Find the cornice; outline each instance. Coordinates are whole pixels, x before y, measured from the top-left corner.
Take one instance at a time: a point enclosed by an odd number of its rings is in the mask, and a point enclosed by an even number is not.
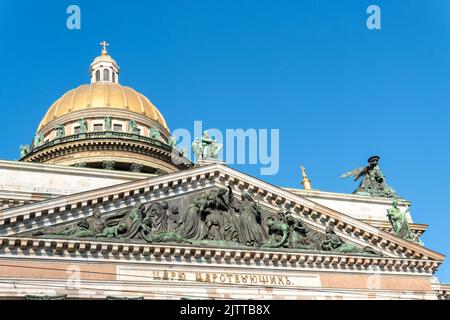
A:
[[[356,255],[336,254],[325,252],[298,252],[280,251],[275,249],[265,250],[258,248],[243,249],[239,248],[221,248],[160,244],[131,243],[76,240],[0,237],[0,257],[37,257],[41,259],[57,258],[66,260],[71,258],[101,262],[119,261],[129,263],[132,256],[132,262],[147,261],[162,258],[168,261],[186,262],[209,263],[214,262],[219,265],[223,263],[245,265],[265,264],[273,267],[282,266],[296,268],[311,268],[324,271],[349,270],[353,272],[378,272],[411,273],[430,275],[437,270],[441,262],[418,259],[411,259]]]
[[[136,180],[155,176],[154,174],[144,173],[140,173],[121,171],[101,170],[97,169],[76,167],[67,166],[51,164],[38,163],[32,162],[16,161],[12,161],[0,160],[0,169],[15,170],[25,171],[42,172],[50,172],[56,174],[74,174],[78,176],[103,177],[109,178],[122,179],[127,181],[132,180]]]
[[[336,200],[340,200],[348,202],[374,203],[378,204],[391,205],[393,200],[390,198],[372,197],[363,195],[353,194],[348,194],[332,192],[314,189],[308,190],[294,188],[282,187],[282,189],[304,197],[319,198],[323,199]],[[399,198],[398,200],[399,204],[406,205],[410,205],[411,203],[405,199]]]
[[[150,157],[148,161],[150,163],[152,157],[162,160],[175,169],[185,169],[191,167],[192,163],[186,158],[174,155],[171,148],[161,143],[148,143],[149,138],[143,139],[144,137],[138,136],[134,139],[121,137],[123,135],[113,136],[100,136],[96,137],[95,133],[88,133],[86,138],[82,138],[67,140],[62,139],[59,143],[55,140],[34,150],[28,155],[21,159],[21,161],[28,162],[47,162],[69,154],[77,153],[83,151],[102,151],[107,150],[122,151],[146,155]],[[174,157],[178,164],[174,164],[173,157]]]
[[[446,257],[434,251],[398,237],[363,222],[260,180],[219,164],[206,165],[188,170],[99,189],[62,197],[44,202],[3,210],[0,222],[0,235],[9,236],[45,226],[44,223],[30,223],[35,220],[46,219],[48,225],[63,213],[68,214],[65,218],[66,222],[91,215],[93,205],[113,203],[116,209],[139,196],[146,201],[154,201],[163,197],[182,194],[189,191],[201,190],[208,186],[222,186],[231,185],[236,193],[245,189],[260,196],[260,201],[269,206],[275,206],[281,209],[289,209],[302,218],[308,223],[324,230],[328,224],[336,225],[336,232],[345,239],[363,245],[368,245],[391,257],[407,257],[413,259],[429,259],[441,261]]]

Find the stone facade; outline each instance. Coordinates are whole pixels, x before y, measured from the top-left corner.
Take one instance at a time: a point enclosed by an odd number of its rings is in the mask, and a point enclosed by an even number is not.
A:
[[[60,167],[62,176],[66,168],[77,179],[91,181],[91,185],[80,186],[77,193],[68,192],[47,200],[2,210],[0,222],[0,296],[6,298],[23,298],[27,295],[65,295],[70,299],[80,298],[103,299],[109,296],[143,297],[147,299],[256,299],[442,299],[448,296],[445,285],[440,285],[433,275],[445,257],[418,244],[403,239],[361,220],[360,212],[356,210],[351,214],[340,212],[331,206],[325,206],[298,191],[282,189],[236,171],[221,164],[211,164],[179,172],[156,176],[133,173],[121,173],[90,169]],[[100,208],[103,217],[138,203],[151,203],[164,200],[173,203],[210,189],[230,185],[237,196],[246,190],[258,195],[265,211],[274,213],[288,208],[312,229],[322,232],[332,223],[341,239],[360,247],[370,246],[381,255],[351,254],[277,248],[237,247],[206,245],[202,246],[179,243],[148,243],[132,240],[58,237],[33,235],[36,231],[72,223],[92,216],[95,208]],[[341,209],[346,197],[358,197],[333,194],[340,199],[336,208]],[[384,214],[385,208],[379,199],[372,204]],[[31,170],[46,171],[47,165],[32,165]],[[5,175],[19,169],[11,167],[0,172]],[[360,199],[368,205],[370,199]]]

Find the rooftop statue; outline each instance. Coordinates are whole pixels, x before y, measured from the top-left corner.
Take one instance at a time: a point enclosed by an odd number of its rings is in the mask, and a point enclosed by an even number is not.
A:
[[[82,119],[79,119],[80,133],[84,133],[88,132],[88,127],[87,122],[84,118],[80,118]]]
[[[193,151],[197,160],[204,159],[218,159],[219,152],[222,150],[223,145],[210,137],[207,131],[204,131],[202,138],[196,138],[192,145]]]
[[[55,128],[56,134],[56,138],[59,139],[64,137],[65,135],[65,127],[62,125],[57,125]]]
[[[407,207],[406,211],[402,212],[398,207],[398,202],[395,198],[392,203],[392,207],[387,210],[387,216],[392,226],[394,232],[397,236],[423,245],[420,239],[411,230],[406,216],[409,211],[409,207]]]
[[[33,146],[34,148],[38,147],[43,144],[44,138],[42,133],[38,133],[38,135],[37,133],[34,139],[34,142]]]
[[[173,148],[175,148],[177,141],[177,137],[174,135],[175,136],[171,136],[169,139],[169,146]]]
[[[107,115],[104,119],[104,131],[111,131],[112,129],[112,121],[110,117],[108,116]]]
[[[345,178],[350,176],[354,177],[354,182],[362,178],[361,182],[357,189],[353,192],[354,194],[371,196],[374,197],[381,197],[392,198],[396,196],[396,192],[390,187],[386,183],[385,177],[379,167],[378,164],[380,157],[376,156],[373,156],[368,159],[368,165],[365,167],[361,167],[348,172],[342,175],[341,178]]]
[[[129,133],[134,134],[139,134],[139,129],[135,120],[130,120],[128,123],[128,129]]]
[[[27,145],[20,145],[20,156],[21,158],[26,156],[30,151],[30,145],[26,144]]]
[[[151,127],[150,130],[150,138],[154,139],[159,141],[161,138],[161,133],[157,128],[153,127]]]

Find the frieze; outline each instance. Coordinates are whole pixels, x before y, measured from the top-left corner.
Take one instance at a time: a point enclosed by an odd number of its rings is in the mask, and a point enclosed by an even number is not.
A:
[[[73,224],[40,229],[32,233],[32,236],[42,237],[62,236],[70,239],[77,238],[101,238],[119,240],[129,240],[144,241],[150,243],[180,243],[213,247],[250,247],[283,248],[304,250],[326,251],[344,253],[363,253],[367,255],[382,255],[368,246],[361,248],[344,241],[336,233],[332,225],[328,226],[324,234],[311,229],[299,218],[290,212],[265,212],[259,201],[247,191],[242,192],[240,199],[235,198],[232,188],[228,186],[227,188],[214,188],[199,194],[194,194],[177,199],[178,206],[172,199],[171,205],[166,201],[146,203],[137,202],[132,206],[106,216],[101,213],[98,205],[94,210],[92,217],[88,219],[84,218]]]
[[[392,257],[399,255],[416,259],[428,258],[442,260],[443,256],[435,252],[399,238],[382,231],[365,223],[341,214],[323,206],[288,192],[272,186],[257,179],[245,175],[219,164],[191,169],[187,172],[179,172],[112,187],[107,189],[100,189],[78,194],[76,197],[62,197],[43,204],[32,204],[20,208],[5,210],[0,225],[5,225],[1,230],[3,236],[12,235],[44,225],[44,222],[36,223],[41,219],[48,220],[52,217],[58,218],[61,214],[66,215],[76,211],[89,213],[90,208],[98,204],[104,205],[113,201],[123,203],[127,197],[137,197],[148,199],[154,199],[166,194],[167,196],[185,193],[197,189],[201,189],[208,185],[222,186],[227,183],[232,184],[235,192],[244,189],[256,194],[264,204],[287,208],[307,221],[315,224],[319,227],[325,223],[334,224],[337,229],[361,243],[370,243]],[[34,220],[31,224],[26,220]],[[69,221],[74,218],[65,218]]]

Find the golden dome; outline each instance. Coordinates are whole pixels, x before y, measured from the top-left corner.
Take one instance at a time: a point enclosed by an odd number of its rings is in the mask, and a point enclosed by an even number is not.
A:
[[[45,126],[52,121],[72,112],[94,108],[106,108],[127,110],[147,117],[155,121],[169,131],[164,118],[157,108],[151,103],[147,97],[129,87],[123,86],[117,83],[107,82],[94,82],[96,83],[82,85],[75,89],[69,91],[56,101],[52,105],[47,112],[40,124],[37,130],[38,132]]]

